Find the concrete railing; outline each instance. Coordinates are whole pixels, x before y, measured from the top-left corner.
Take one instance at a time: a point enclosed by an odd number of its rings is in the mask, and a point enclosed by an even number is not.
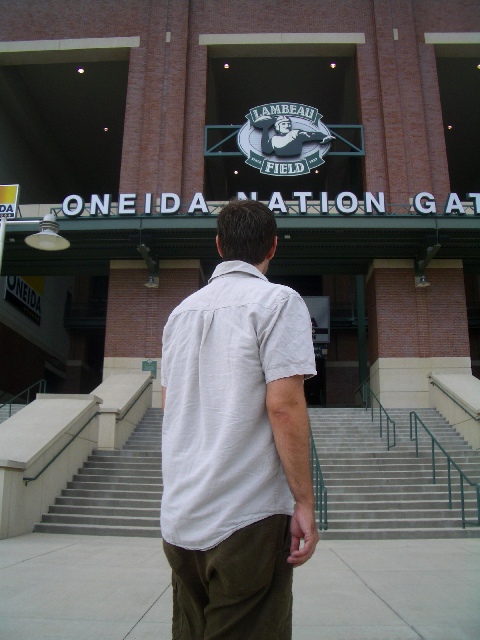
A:
[[[32,531],[34,523],[40,521],[42,513],[46,511],[95,448],[115,449],[121,448],[151,403],[151,374],[147,372],[133,374],[123,374],[111,376],[90,395],[66,395],[38,394],[36,400],[0,425],[0,539],[21,535]]]
[[[152,377],[150,372],[138,372],[113,375],[109,377],[96,388],[93,393],[102,399],[103,403],[100,408],[99,423],[98,448],[105,450],[121,449],[148,408],[152,407]]]
[[[429,381],[431,406],[437,409],[445,418],[464,438],[475,450],[480,449],[480,380],[469,374],[437,374],[431,373],[428,377]]]

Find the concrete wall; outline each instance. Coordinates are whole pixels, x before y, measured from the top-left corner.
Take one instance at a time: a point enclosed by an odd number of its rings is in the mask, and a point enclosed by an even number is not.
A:
[[[112,376],[95,390],[95,395],[61,395],[39,394],[35,401],[0,425],[0,539],[30,533],[35,525],[85,461],[94,448],[115,449],[121,448],[151,403],[151,394],[150,372],[134,374],[124,374]],[[42,475],[34,479],[43,470]]]
[[[431,402],[429,381],[428,377],[432,372],[471,375],[470,357],[461,358],[433,357],[431,358],[380,358],[370,367],[370,386],[385,408],[427,408],[433,406]]]
[[[11,537],[31,532],[34,524],[48,508],[96,445],[98,434],[98,421],[96,417],[99,399],[94,396],[57,397],[46,394],[39,398],[2,424],[0,430],[0,538]],[[24,478],[33,478],[68,442],[92,418],[88,426],[40,478],[25,485]]]
[[[480,450],[480,380],[468,374],[433,374],[429,376],[429,387],[431,406],[435,407],[469,443],[476,450]]]

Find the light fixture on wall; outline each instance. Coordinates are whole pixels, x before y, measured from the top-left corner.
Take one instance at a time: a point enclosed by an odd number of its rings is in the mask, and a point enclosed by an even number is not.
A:
[[[158,262],[156,262],[148,255],[151,249],[142,243],[137,246],[137,249],[141,255],[148,269],[148,277],[147,282],[143,285],[148,288],[159,288],[159,267]]]
[[[415,288],[424,288],[429,287],[431,283],[426,279],[425,272],[428,265],[441,248],[441,246],[438,241],[438,233],[436,243],[426,248],[424,257],[416,256],[414,262],[415,284]]]
[[[425,288],[430,286],[430,282],[428,282],[425,275],[415,276],[415,287],[418,288]]]
[[[144,286],[148,288],[158,288],[159,286],[159,280],[158,276],[155,276],[151,274],[149,274],[148,279]]]
[[[25,243],[29,246],[36,249],[50,251],[55,251],[67,249],[70,245],[70,242],[58,234],[59,225],[58,225],[55,214],[49,213],[44,216],[43,220],[39,223],[40,231],[25,238]]]

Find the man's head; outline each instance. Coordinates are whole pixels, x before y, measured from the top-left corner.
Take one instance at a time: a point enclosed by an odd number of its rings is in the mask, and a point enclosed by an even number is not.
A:
[[[280,116],[276,118],[274,126],[276,132],[282,135],[286,135],[292,128],[292,124],[290,118],[286,116]]]
[[[272,257],[276,244],[277,227],[274,215],[265,205],[257,201],[249,200],[234,200],[225,206],[219,214],[217,222],[217,239],[220,253],[224,260],[241,260],[253,265],[258,265]]]

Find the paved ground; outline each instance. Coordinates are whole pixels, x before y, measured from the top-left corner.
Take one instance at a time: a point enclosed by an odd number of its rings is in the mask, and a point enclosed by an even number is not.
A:
[[[480,539],[456,540],[321,541],[313,560],[295,571],[294,640],[480,640]],[[159,539],[75,536],[46,534],[33,534],[0,541],[0,640],[170,640],[171,596],[169,572]]]

